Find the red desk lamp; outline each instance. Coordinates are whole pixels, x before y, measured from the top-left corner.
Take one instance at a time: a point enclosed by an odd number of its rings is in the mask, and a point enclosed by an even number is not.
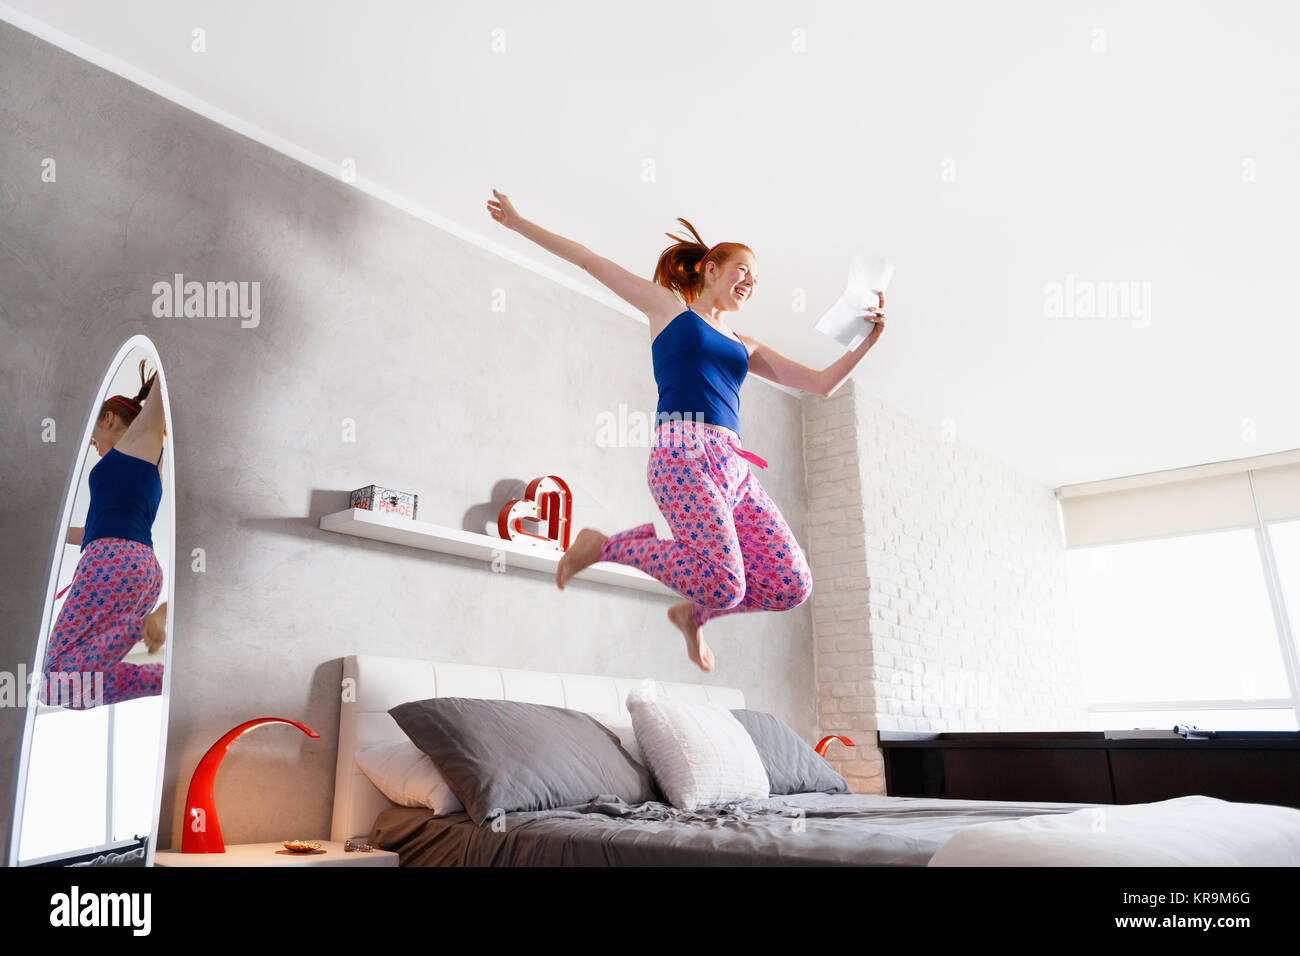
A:
[[[182,841],[182,853],[224,853],[225,849],[218,822],[213,794],[215,775],[222,760],[232,743],[247,731],[269,723],[286,723],[297,727],[310,737],[317,739],[320,735],[303,723],[279,717],[264,717],[251,720],[234,727],[209,748],[196,767],[187,792],[184,830]]]
[[[826,751],[831,741],[839,740],[843,745],[851,747],[856,745],[846,737],[835,735],[828,735],[821,740],[817,745],[815,749],[818,755],[824,757]]]

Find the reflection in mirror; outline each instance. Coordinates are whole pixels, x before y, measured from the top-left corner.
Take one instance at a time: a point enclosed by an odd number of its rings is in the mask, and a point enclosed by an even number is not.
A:
[[[95,394],[65,497],[31,674],[26,724],[19,765],[18,792],[10,865],[150,865],[153,858],[165,738],[173,595],[174,499],[166,385],[155,348],[145,336],[134,336],[118,350]]]

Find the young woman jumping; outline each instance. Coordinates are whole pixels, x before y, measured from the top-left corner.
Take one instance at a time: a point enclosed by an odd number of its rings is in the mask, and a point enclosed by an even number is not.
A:
[[[780,512],[749,468],[750,462],[766,468],[766,462],[740,447],[739,391],[748,372],[789,387],[828,397],[843,383],[879,337],[885,324],[884,298],[863,316],[876,327],[860,346],[823,370],[802,366],[754,338],[731,331],[724,315],[741,309],[754,294],[758,281],[756,257],[747,246],[729,241],[708,246],[684,218],[694,240],[679,238],[660,255],[652,282],[635,275],[584,246],[547,231],[520,216],[505,195],[495,190],[487,210],[497,222],[588,272],[649,318],[653,370],[659,390],[658,418],[647,467],[648,485],[675,538],[658,539],[650,522],[609,536],[583,528],[559,562],[555,581],[562,590],[570,577],[599,560],[637,567],[688,599],[669,608],[668,617],[685,636],[689,659],[706,672],[716,663],[701,630],[711,618],[734,612],[790,610],[806,601],[813,587],[809,564]]]
[[[141,389],[134,398],[118,395],[104,401],[91,440],[101,459],[89,474],[90,501],[84,528],[70,528],[68,543],[81,545],[81,555],[69,590],[47,645],[40,701],[72,709],[83,709],[161,693],[162,663],[130,664],[122,660],[138,641],[143,641],[151,654],[165,643],[166,602],[154,607],[161,591],[163,572],[152,546],[151,531],[162,496],[160,466],[165,430],[162,402],[151,395],[157,381],[157,371],[145,382],[143,358],[140,363]]]

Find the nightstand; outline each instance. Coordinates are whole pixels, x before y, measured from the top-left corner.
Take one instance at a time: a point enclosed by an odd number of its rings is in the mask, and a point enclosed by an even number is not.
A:
[[[321,852],[308,854],[290,853],[279,843],[228,845],[225,853],[195,853],[185,854],[178,850],[158,850],[155,855],[155,866],[166,867],[248,867],[252,866],[327,867],[357,866],[364,867],[397,867],[399,858],[397,853],[381,850],[345,852],[343,843],[321,841]]]

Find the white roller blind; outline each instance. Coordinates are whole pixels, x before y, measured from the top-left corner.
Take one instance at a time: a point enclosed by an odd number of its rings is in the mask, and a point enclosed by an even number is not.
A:
[[[1265,522],[1296,519],[1300,517],[1300,463],[1253,470],[1251,475],[1262,518]]]
[[[1271,455],[1072,486],[1058,488],[1067,549],[1191,533],[1252,527],[1256,525],[1256,497],[1264,521],[1300,518],[1300,450]]]

